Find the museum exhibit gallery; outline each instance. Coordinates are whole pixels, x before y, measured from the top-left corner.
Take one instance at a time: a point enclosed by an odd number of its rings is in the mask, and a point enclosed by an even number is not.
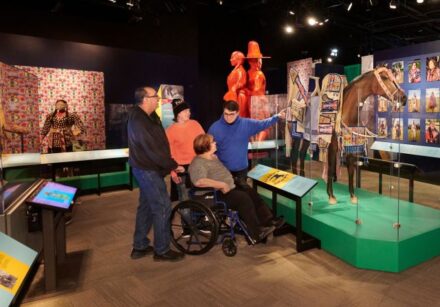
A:
[[[440,300],[440,0],[377,1],[319,0],[308,1],[152,0],[46,0],[2,3],[0,9],[0,306],[263,306],[372,306],[437,306]]]

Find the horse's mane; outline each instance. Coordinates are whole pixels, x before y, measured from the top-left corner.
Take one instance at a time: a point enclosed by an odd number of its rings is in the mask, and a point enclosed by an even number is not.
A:
[[[351,90],[352,87],[359,82],[365,77],[369,75],[375,71],[372,70],[358,76],[351,81],[344,89],[344,92]]]

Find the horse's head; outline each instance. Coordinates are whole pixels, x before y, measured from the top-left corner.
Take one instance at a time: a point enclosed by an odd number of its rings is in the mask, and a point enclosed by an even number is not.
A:
[[[399,86],[392,73],[391,70],[385,67],[379,67],[381,68],[376,68],[373,72],[378,82],[377,91],[375,94],[382,96],[386,98],[394,103],[400,103],[403,107],[407,101],[407,97],[403,89]]]

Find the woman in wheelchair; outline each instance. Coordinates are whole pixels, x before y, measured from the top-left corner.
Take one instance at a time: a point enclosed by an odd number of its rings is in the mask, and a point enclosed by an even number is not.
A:
[[[240,217],[244,222],[249,236],[257,243],[265,239],[270,234],[277,228],[271,222],[273,217],[270,210],[262,210],[262,208],[256,208],[256,206],[266,205],[259,203],[254,203],[250,195],[246,192],[236,188],[232,175],[215,155],[216,150],[216,144],[212,135],[207,134],[203,134],[196,137],[194,141],[194,149],[197,156],[194,158],[189,167],[189,175],[194,186],[204,188],[209,187],[220,191],[217,195],[218,199],[226,203],[228,208],[237,211]]]

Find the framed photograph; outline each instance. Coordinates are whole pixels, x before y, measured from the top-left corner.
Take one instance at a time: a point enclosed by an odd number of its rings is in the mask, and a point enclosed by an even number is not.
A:
[[[434,56],[432,57],[428,57],[426,60],[426,79],[428,82],[439,81],[440,81],[440,66],[439,68],[440,60],[440,56]]]
[[[415,113],[420,112],[420,101],[421,93],[420,89],[415,89],[417,90],[409,90],[408,95],[408,112]]]
[[[408,121],[408,142],[420,142],[420,119],[414,118],[409,118]]]
[[[388,106],[390,101],[387,99],[381,96],[379,96],[378,101],[378,112],[387,112],[388,110]]]
[[[403,119],[401,118],[393,118],[392,121],[392,140],[403,140]]]
[[[415,59],[408,64],[408,82],[411,83],[420,83],[421,81],[421,63],[420,59]]]
[[[429,144],[439,144],[439,142],[440,120],[436,119],[426,119],[425,122],[425,142]]]
[[[392,62],[392,72],[397,83],[399,83],[399,84],[404,82],[404,62],[402,61]]]
[[[427,88],[426,91],[426,101],[425,99],[426,112],[431,113],[440,111],[440,92],[439,88]]]
[[[377,126],[377,132],[378,136],[383,137],[387,137],[388,135],[387,118],[383,117],[379,117],[378,119]]]

